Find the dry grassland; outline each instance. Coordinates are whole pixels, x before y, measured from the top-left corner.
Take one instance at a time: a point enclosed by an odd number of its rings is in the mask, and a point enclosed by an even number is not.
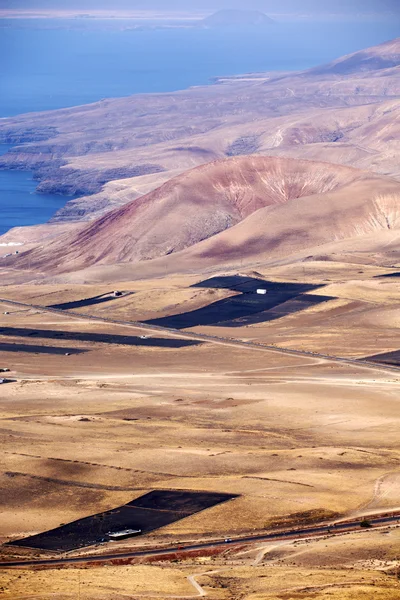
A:
[[[71,347],[71,355],[37,353],[25,347],[18,352],[2,351],[1,366],[10,366],[12,383],[2,386],[0,398],[1,481],[0,485],[1,541],[9,541],[120,505],[156,488],[207,490],[239,494],[239,498],[173,524],[138,540],[127,540],[111,545],[116,551],[141,545],[240,534],[278,525],[284,526],[352,515],[371,514],[400,507],[399,376],[394,372],[354,365],[336,364],[316,358],[212,344],[173,348],[134,346],[116,338],[112,344],[106,336],[137,336],[144,332],[136,329],[1,305],[0,328],[11,328],[0,336],[0,343],[34,345],[45,349]],[[381,560],[398,561],[398,534],[359,533],[360,549],[351,535],[298,548],[271,554],[275,562],[267,568],[250,553],[209,560],[225,572],[196,578],[212,599],[287,600],[302,598],[345,600],[400,599],[397,579],[376,572]],[[334,308],[314,309],[248,328],[225,330],[224,335],[258,338],[273,343],[336,350],[335,326],[345,342],[342,354],[366,354],[372,341],[371,317],[380,310],[377,329],[382,351],[396,347],[388,332],[397,325],[385,320],[397,311],[391,280],[373,280],[374,267],[366,280],[341,281],[333,266],[329,274],[338,297]],[[202,562],[175,567],[133,566],[78,570],[1,573],[6,598],[19,598],[28,589],[40,596],[40,586],[56,598],[76,598],[75,582],[81,570],[81,598],[119,599],[125,597],[195,597],[200,593],[186,577],[202,572]],[[137,282],[122,287],[136,293],[111,302],[78,310],[118,318],[137,319],[145,306],[148,318],[196,308],[208,304],[207,290],[187,289],[197,278],[175,278],[168,286],[165,281]],[[43,305],[80,299],[111,291],[104,286],[29,286],[4,289],[3,296]],[[63,337],[13,336],[12,327],[62,333]],[[40,552],[3,548],[3,556],[40,555]],[[366,286],[377,294],[371,306],[361,299]],[[306,281],[318,281],[319,267],[314,264]],[[349,313],[348,302],[361,302],[363,308]],[[391,550],[379,551],[379,544],[394,539]],[[326,332],[321,336],[321,313],[325,318]],[[289,280],[282,267],[281,280]]]
[[[139,566],[100,567],[89,569],[78,568],[74,569],[43,571],[32,571],[20,570],[0,572],[0,590],[4,594],[4,598],[41,598],[52,597],[58,600],[73,599],[119,600],[144,596],[162,598],[167,596],[176,597],[194,597],[194,589],[183,572],[177,568],[168,568],[155,566],[137,565]]]

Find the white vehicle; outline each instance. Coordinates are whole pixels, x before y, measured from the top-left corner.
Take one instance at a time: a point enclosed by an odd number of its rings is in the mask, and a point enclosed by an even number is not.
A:
[[[143,532],[141,530],[127,529],[115,532],[110,532],[109,531],[108,536],[110,539],[115,541],[139,535]]]

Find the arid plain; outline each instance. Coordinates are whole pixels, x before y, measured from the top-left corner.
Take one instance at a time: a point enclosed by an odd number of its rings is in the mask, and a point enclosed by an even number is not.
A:
[[[399,508],[400,462],[398,405],[400,376],[384,366],[338,364],[325,359],[284,354],[272,350],[236,347],[225,343],[204,343],[180,348],[156,347],[160,339],[179,340],[179,334],[169,335],[4,305],[0,328],[4,364],[12,366],[11,383],[2,388],[1,405],[3,458],[2,493],[2,541],[19,538],[121,505],[153,489],[217,490],[239,495],[236,499],[137,539],[112,544],[115,551],[159,544],[173,544],[247,534],[265,530],[385,513]],[[21,598],[26,587],[39,591],[41,584],[61,598],[75,597],[79,578],[85,591],[82,597],[110,598],[171,595],[191,597],[199,594],[187,578],[194,574],[212,571],[198,579],[211,598],[282,598],[289,588],[300,597],[367,598],[373,580],[379,598],[396,598],[400,592],[395,576],[398,557],[398,529],[391,529],[389,534],[361,532],[307,544],[236,546],[213,558],[180,558],[178,566],[166,563],[108,568],[105,581],[102,569],[1,572],[7,596]],[[371,355],[378,343],[383,353],[395,350],[398,339],[393,331],[395,284],[392,278],[375,278],[391,270],[372,266],[362,275],[357,265],[349,282],[343,282],[344,265],[331,265],[329,283],[321,284],[320,293],[335,292],[336,296],[315,308],[242,329],[226,328],[224,336],[337,355],[358,358]],[[136,282],[122,289],[136,292],[98,307],[84,307],[73,312],[121,320],[149,319],[181,311],[194,310],[231,294],[192,287],[200,278],[179,276],[169,279]],[[107,293],[106,286],[40,286],[6,287],[2,296],[44,306]],[[322,262],[301,267],[291,275],[316,282],[327,270]],[[3,547],[3,559],[37,557],[41,552]],[[195,331],[221,335],[220,328],[197,327]],[[371,289],[371,301],[360,300],[366,287]],[[104,552],[104,546],[87,549],[92,554]],[[123,585],[117,569],[124,569]]]
[[[84,548],[69,555],[90,555],[222,539],[234,540],[213,550],[115,563],[45,569],[1,569],[0,584],[5,598],[140,598],[291,599],[390,600],[400,598],[399,578],[400,550],[398,523],[313,538],[249,544],[234,542],[237,537],[322,523],[369,519],[400,511],[399,362],[400,193],[397,132],[399,40],[328,65],[323,72],[285,76],[282,80],[233,81],[175,95],[154,96],[152,107],[161,119],[153,141],[140,128],[136,111],[143,99],[116,100],[80,109],[65,111],[8,120],[0,127],[7,139],[25,139],[25,145],[3,157],[3,166],[34,166],[47,169],[42,185],[64,185],[66,168],[82,172],[131,166],[133,156],[144,165],[161,165],[157,172],[112,182],[96,195],[71,202],[52,224],[8,232],[1,243],[24,243],[18,255],[1,259],[0,332],[1,367],[10,369],[0,390],[1,450],[0,542],[8,542],[123,505],[154,489],[223,492],[237,497],[138,538]],[[252,310],[255,289],[248,296],[229,285],[212,287],[208,279],[233,277],[268,289],[263,311]],[[50,557],[50,553],[2,545],[1,561]],[[165,117],[178,97],[185,104],[180,131],[165,133]],[[209,307],[233,310],[243,301],[249,312],[229,320],[208,317]],[[102,154],[94,142],[96,118],[107,109],[109,122],[103,129]],[[265,113],[277,125],[272,142],[259,127]],[[271,295],[298,288],[298,292],[268,305]],[[167,325],[176,314],[190,319],[185,327]],[[114,127],[116,147],[111,152],[105,140]],[[84,143],[79,132],[84,118],[89,125]],[[216,105],[222,122],[229,112],[229,123],[212,121]],[[68,161],[52,170],[48,158]],[[228,99],[232,88],[237,92],[234,109]],[[123,131],[129,127],[137,133],[128,141]],[[70,131],[56,131],[62,121]],[[357,72],[360,61],[371,67]]]

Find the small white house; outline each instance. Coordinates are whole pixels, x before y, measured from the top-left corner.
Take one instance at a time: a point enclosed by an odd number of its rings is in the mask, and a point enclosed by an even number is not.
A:
[[[267,294],[267,290],[261,288],[256,290],[256,293],[260,295],[265,295]]]

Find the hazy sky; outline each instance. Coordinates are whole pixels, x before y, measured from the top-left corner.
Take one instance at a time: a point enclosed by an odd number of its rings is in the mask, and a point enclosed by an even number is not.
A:
[[[250,8],[272,13],[291,12],[301,13],[308,12],[321,13],[344,12],[348,13],[363,12],[383,12],[390,11],[400,15],[400,0],[0,0],[0,7],[13,9],[20,8],[40,8],[107,9],[114,10],[119,8],[124,9],[146,9],[183,10],[187,11],[203,9],[208,11],[217,10],[221,8]]]

